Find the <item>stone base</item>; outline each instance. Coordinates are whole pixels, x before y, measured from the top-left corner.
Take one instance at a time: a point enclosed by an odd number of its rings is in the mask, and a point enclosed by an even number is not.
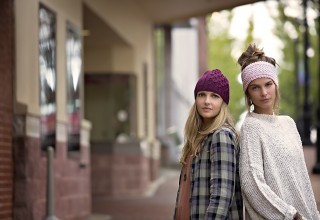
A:
[[[47,216],[47,152],[41,150],[38,126],[39,122],[39,118],[34,116],[25,116],[15,116],[15,126],[13,142],[14,154],[14,201],[13,206],[14,214],[13,219],[36,220],[44,220]],[[53,159],[53,176],[55,208],[53,215],[62,220],[84,219],[88,217],[91,212],[91,194],[90,171],[90,160],[85,158],[90,158],[90,150],[89,146],[81,146],[80,152],[72,155],[68,154],[67,143],[57,141]],[[30,117],[32,122],[34,126],[30,126]]]
[[[135,197],[143,194],[150,182],[150,164],[149,160],[143,153],[138,142],[132,142],[123,144],[117,143],[93,143],[92,146],[91,158],[92,164],[92,189],[93,205],[94,203],[94,199],[98,197],[103,197],[122,198],[123,196],[128,197]]]

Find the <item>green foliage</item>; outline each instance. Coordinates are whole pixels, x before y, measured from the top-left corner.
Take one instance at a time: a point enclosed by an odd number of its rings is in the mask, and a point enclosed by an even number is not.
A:
[[[208,63],[208,67],[211,69],[220,69],[223,73],[229,79],[230,87],[230,97],[229,108],[232,115],[235,121],[238,121],[240,115],[245,109],[243,98],[242,86],[239,82],[237,78],[240,71],[240,66],[236,64],[236,60],[231,56],[232,47],[234,40],[228,36],[228,29],[229,28],[225,27],[222,32],[220,29],[219,34],[213,35],[209,37],[208,50],[209,51],[208,58],[209,58]]]
[[[283,55],[283,61],[276,61],[281,64],[278,69],[279,71],[279,83],[281,98],[280,113],[288,115],[294,118],[298,118],[301,113],[300,108],[301,91],[301,87],[298,83],[297,79],[298,71],[298,66],[300,62],[298,52],[298,44],[296,44],[296,40],[290,38],[287,32],[283,30],[284,22],[289,22],[284,13],[284,9],[280,2],[278,6],[279,17],[273,17],[276,22],[276,27],[274,31],[275,35],[277,35],[282,42],[284,46],[282,51]],[[295,22],[291,23],[299,35],[298,28]]]
[[[164,30],[161,28],[156,28],[154,34],[155,45],[156,49],[155,60],[156,67],[155,65],[156,73],[157,73],[156,76],[157,90],[159,90],[163,84],[164,82],[164,59],[164,44],[165,46],[164,37]]]
[[[254,26],[253,22],[253,18],[252,15],[249,21],[249,25],[247,37],[244,43],[244,46],[247,47],[250,43],[254,42],[253,34]],[[243,52],[246,49],[248,48],[243,48]]]
[[[302,81],[304,72],[304,57],[305,49],[304,47],[303,24],[302,20],[295,17],[289,17],[284,14],[285,9],[284,1],[278,1],[278,15],[273,17],[276,24],[274,34],[279,38],[283,45],[282,50],[278,52],[282,54],[283,60],[277,60],[279,66],[278,70],[281,98],[280,109],[280,113],[290,116],[297,120],[302,117],[303,113],[304,97],[304,85]],[[231,54],[235,40],[229,37],[228,32],[231,25],[226,24],[222,25],[218,21],[214,22],[208,22],[209,32],[209,68],[219,68],[226,74],[230,82],[231,91],[230,110],[236,120],[238,120],[240,115],[245,109],[243,98],[242,86],[237,82],[237,76],[240,71],[239,65],[236,65],[236,61]],[[309,73],[310,77],[309,92],[309,100],[311,104],[312,118],[311,120],[314,126],[316,119],[316,111],[319,105],[319,97],[320,99],[319,88],[320,84],[319,67],[319,21],[315,20],[316,27],[311,27],[316,29],[317,34],[309,34],[310,44],[314,51],[314,56],[309,58]],[[253,17],[249,21],[249,27],[247,37],[243,42],[241,50],[244,51],[249,44],[254,42],[259,46],[259,39],[254,39],[253,34],[254,26]],[[297,35],[295,40],[285,28],[289,26],[293,27]],[[313,10],[320,6],[315,3],[311,2],[308,7]],[[232,17],[232,10],[229,13],[229,21]],[[210,36],[210,31],[215,33]],[[266,47],[269,45],[262,45]]]
[[[282,114],[286,114],[296,119],[301,118],[303,114],[304,94],[305,87],[302,80],[304,72],[304,55],[305,51],[304,44],[304,38],[302,25],[302,21],[296,18],[285,16],[284,11],[285,5],[279,0],[278,8],[279,16],[274,18],[276,22],[276,27],[274,32],[283,43],[283,59],[279,68],[279,79],[281,94],[281,107],[280,111]],[[317,41],[317,36],[309,34],[309,38],[312,47],[315,52],[315,56],[310,58],[309,59],[309,78],[310,76],[309,91],[310,96],[309,100],[311,104],[312,114],[312,122],[316,117],[316,110],[319,96],[318,91],[318,87],[319,77],[317,73],[317,69],[319,65],[317,61],[318,57]],[[297,38],[292,40],[287,31],[284,31],[284,24],[292,26],[297,34]],[[300,80],[298,79],[300,74]]]

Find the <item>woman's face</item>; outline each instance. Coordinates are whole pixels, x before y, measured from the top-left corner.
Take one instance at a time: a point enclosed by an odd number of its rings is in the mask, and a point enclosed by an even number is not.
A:
[[[223,99],[217,94],[212,92],[206,91],[199,91],[196,97],[196,105],[198,113],[202,116],[204,125],[203,124],[204,128],[208,126],[212,121],[212,119],[218,115],[221,109],[222,103],[223,103]]]
[[[274,82],[269,78],[259,78],[254,80],[249,84],[248,89],[248,93],[249,97],[253,103],[254,107],[254,112],[262,114],[273,114],[273,107],[275,102],[276,96],[276,86]]]

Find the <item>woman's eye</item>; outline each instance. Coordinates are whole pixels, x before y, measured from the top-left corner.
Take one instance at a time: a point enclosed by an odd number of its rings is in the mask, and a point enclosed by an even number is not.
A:
[[[269,84],[268,82],[266,86],[268,87],[272,86],[273,83],[271,81]]]
[[[217,98],[221,97],[217,94],[213,94],[212,97]]]

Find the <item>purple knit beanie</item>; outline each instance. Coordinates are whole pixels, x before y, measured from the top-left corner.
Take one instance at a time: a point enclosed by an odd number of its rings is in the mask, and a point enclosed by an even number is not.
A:
[[[194,95],[195,99],[199,91],[208,91],[213,92],[221,96],[221,97],[226,104],[230,103],[229,102],[229,82],[228,80],[222,73],[219,69],[216,69],[212,70],[208,70],[202,75],[198,81],[194,90]]]

